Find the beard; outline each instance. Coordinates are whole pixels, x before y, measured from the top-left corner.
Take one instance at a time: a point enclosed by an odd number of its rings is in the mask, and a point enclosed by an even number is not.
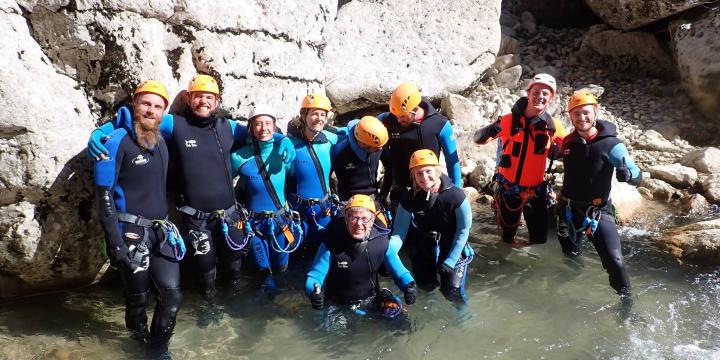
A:
[[[154,147],[159,142],[160,134],[159,129],[160,123],[160,119],[156,119],[152,121],[149,119],[142,118],[142,116],[136,117],[137,121],[134,122],[134,129],[136,133],[138,142],[142,147],[146,149],[150,149]]]

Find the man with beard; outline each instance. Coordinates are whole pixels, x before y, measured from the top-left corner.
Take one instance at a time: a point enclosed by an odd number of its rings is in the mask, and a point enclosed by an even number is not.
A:
[[[598,103],[594,95],[584,92],[579,92],[572,95],[569,101],[568,111],[575,130],[563,139],[562,156],[564,167],[562,197],[558,206],[558,238],[565,256],[574,257],[581,255],[581,243],[584,238],[590,239],[595,247],[608,274],[610,284],[619,295],[627,295],[631,286],[624,265],[615,219],[615,213],[610,196],[612,175],[614,171],[618,182],[627,182],[637,185],[642,182],[642,173],[632,160],[624,144],[617,136],[616,126],[608,121],[597,119]]]
[[[498,187],[493,204],[496,209],[497,220],[503,241],[517,247],[528,245],[528,243],[519,241],[515,237],[522,213],[527,224],[530,244],[541,244],[547,241],[548,221],[548,197],[550,193],[550,184],[546,182],[544,176],[548,157],[554,158],[561,142],[566,133],[562,123],[546,112],[547,107],[556,94],[556,80],[548,74],[537,74],[528,86],[528,96],[520,98],[514,105],[511,113],[500,117],[496,122],[477,131],[474,139],[477,144],[485,144],[496,138],[500,139],[500,151],[495,179]]]
[[[165,116],[160,126],[161,135],[169,142],[173,168],[177,168],[178,178],[180,194],[177,208],[183,213],[183,231],[194,250],[193,260],[201,281],[203,296],[210,304],[214,304],[216,292],[216,266],[218,258],[233,289],[240,285],[241,258],[246,253],[245,246],[248,241],[242,229],[245,215],[235,202],[230,157],[231,150],[244,146],[249,138],[247,128],[236,121],[215,114],[220,101],[220,89],[215,79],[207,75],[196,75],[190,82],[184,99],[188,109],[185,113]],[[117,127],[117,123],[111,121],[92,132],[88,148],[92,157],[103,158],[105,150],[102,145],[102,135]],[[280,154],[286,154],[285,161],[290,162],[294,150],[291,143],[280,134],[275,134],[280,141]]]
[[[94,182],[100,217],[105,236],[106,250],[113,264],[120,269],[125,298],[125,323],[131,337],[148,342],[148,354],[154,358],[169,359],[168,343],[174,329],[176,316],[181,302],[179,262],[185,252],[183,241],[176,227],[167,220],[166,183],[168,156],[166,144],[159,134],[159,128],[163,113],[170,102],[164,86],[158,81],[150,80],[143,83],[135,90],[131,108],[123,107],[118,113],[119,128],[110,133],[106,142],[108,153],[101,161],[96,162]],[[156,306],[148,336],[146,310],[151,284],[155,294]]]

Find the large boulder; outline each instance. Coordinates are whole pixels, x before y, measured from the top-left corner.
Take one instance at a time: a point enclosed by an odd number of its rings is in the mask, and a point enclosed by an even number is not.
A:
[[[663,234],[662,239],[667,249],[682,260],[692,264],[713,266],[720,265],[720,219],[699,222],[673,229]]]
[[[665,138],[658,132],[654,130],[650,129],[643,132],[640,136],[636,138],[633,144],[636,147],[640,149],[654,151],[667,152],[676,153],[682,150],[677,146]]]
[[[661,78],[677,78],[677,72],[676,67],[671,56],[663,47],[653,33],[647,32],[624,32],[617,30],[604,30],[602,31],[589,32],[582,42],[581,51],[589,53],[594,64],[602,63],[614,71],[619,72],[629,72],[655,76]]]
[[[691,8],[699,4],[699,2],[694,0],[653,1],[641,0],[585,0],[585,2],[595,14],[596,14],[606,23],[617,29],[628,30],[635,29]]]
[[[683,165],[691,167],[695,169],[699,172],[711,174],[714,173],[720,173],[720,149],[713,147],[708,147],[704,148],[698,149],[689,152],[682,158],[681,162]]]
[[[466,89],[492,64],[500,46],[500,0],[466,1],[457,1],[450,4],[442,4],[428,0],[381,0],[377,1],[352,1],[340,7],[323,52],[325,62],[327,91],[338,109],[342,112],[378,104],[386,104],[391,92],[399,83],[407,81],[417,83],[422,89],[425,96],[436,98],[445,91],[457,93]]]
[[[245,116],[256,103],[269,104],[274,108],[282,124],[297,114],[300,100],[309,90],[322,90],[325,71],[319,50],[327,24],[335,14],[336,2],[318,0],[291,4],[280,1],[269,1],[264,3],[242,2],[209,3],[188,1],[173,6],[172,1],[154,1],[150,5],[137,1],[125,2],[87,1],[79,3],[76,11],[57,10],[41,5],[27,6],[34,36],[60,71],[82,82],[102,110],[108,110],[125,100],[138,82],[148,78],[160,79],[173,95],[185,88],[193,74],[200,72],[214,75],[219,81],[222,93],[222,106],[234,116]]]
[[[613,179],[613,182],[610,197],[616,210],[616,218],[622,223],[626,223],[636,218],[638,213],[646,206],[646,201],[635,187],[626,183],[622,183],[618,182]]]
[[[678,188],[686,188],[694,185],[698,178],[698,175],[696,170],[692,168],[673,163],[668,165],[656,165],[649,168],[648,171],[652,177],[662,180]]]
[[[720,204],[720,174],[712,174],[705,179],[702,184],[702,188],[704,193],[704,195],[707,199],[709,201],[716,204]]]
[[[720,7],[714,7],[696,21],[690,22],[680,22],[671,27],[673,30],[672,39],[681,79],[685,88],[699,109],[710,119],[715,119],[720,111],[720,64],[720,36],[717,35],[720,28]]]
[[[89,109],[87,95],[78,82],[67,76],[58,73],[31,34],[27,21],[22,15],[9,12],[0,12],[0,30],[3,34],[0,50],[4,55],[0,59],[0,124],[0,243],[0,298],[88,283],[98,275],[104,261],[100,255],[100,238],[102,233],[93,218],[94,203],[92,199],[90,161],[84,154],[85,140],[89,132],[94,126],[94,116]]]

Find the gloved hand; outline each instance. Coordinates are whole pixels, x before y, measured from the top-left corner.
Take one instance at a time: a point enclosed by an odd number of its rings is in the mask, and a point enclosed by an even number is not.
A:
[[[324,304],[324,296],[322,292],[322,291],[317,283],[314,284],[314,289],[310,297],[312,309],[320,310],[323,308]]]
[[[404,292],[404,299],[406,304],[409,305],[414,304],[416,300],[416,295],[417,291],[415,282],[410,282]]]
[[[627,182],[632,179],[632,174],[628,167],[627,168],[626,164],[624,156],[621,161],[622,161],[621,166],[617,168],[616,169],[616,177],[617,181],[622,182]]]
[[[285,165],[290,165],[293,161],[295,157],[295,149],[290,139],[286,137],[282,137],[284,138],[280,141],[279,152],[282,158]]]
[[[113,264],[119,267],[124,270],[128,270],[132,268],[130,259],[129,254],[129,250],[127,246],[123,244],[114,248],[109,249],[108,256]]]
[[[474,142],[478,144],[483,144],[487,143],[490,139],[495,138],[502,131],[502,127],[500,125],[500,118],[496,122],[480,129],[474,134]]]
[[[452,274],[453,274],[454,269],[444,263],[441,263],[438,267],[438,274],[441,276],[448,276]]]
[[[106,135],[99,129],[96,129],[91,132],[87,147],[87,152],[90,157],[96,160],[105,159],[105,154],[109,154],[107,148],[103,145],[106,140],[110,137]]]

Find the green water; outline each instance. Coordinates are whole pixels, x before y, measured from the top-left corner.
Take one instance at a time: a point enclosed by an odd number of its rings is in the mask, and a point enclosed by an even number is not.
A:
[[[175,359],[317,359],[332,358],[377,359],[720,359],[720,272],[718,268],[699,268],[684,265],[648,244],[656,234],[623,228],[623,251],[633,287],[632,306],[620,301],[607,284],[607,277],[592,246],[586,246],[583,260],[575,263],[564,258],[553,235],[547,244],[521,250],[512,250],[497,242],[492,223],[490,214],[477,215],[472,241],[477,254],[470,267],[467,289],[469,301],[465,308],[456,309],[437,292],[421,293],[417,303],[408,307],[407,321],[392,321],[354,315],[325,317],[322,312],[311,309],[295,279],[272,301],[249,287],[234,297],[224,294],[222,308],[213,316],[208,316],[204,303],[197,294],[187,290],[170,349]],[[114,359],[137,358],[143,355],[135,342],[127,338],[123,323],[123,305],[120,290],[114,282],[78,291],[28,299],[0,305],[0,359]]]

